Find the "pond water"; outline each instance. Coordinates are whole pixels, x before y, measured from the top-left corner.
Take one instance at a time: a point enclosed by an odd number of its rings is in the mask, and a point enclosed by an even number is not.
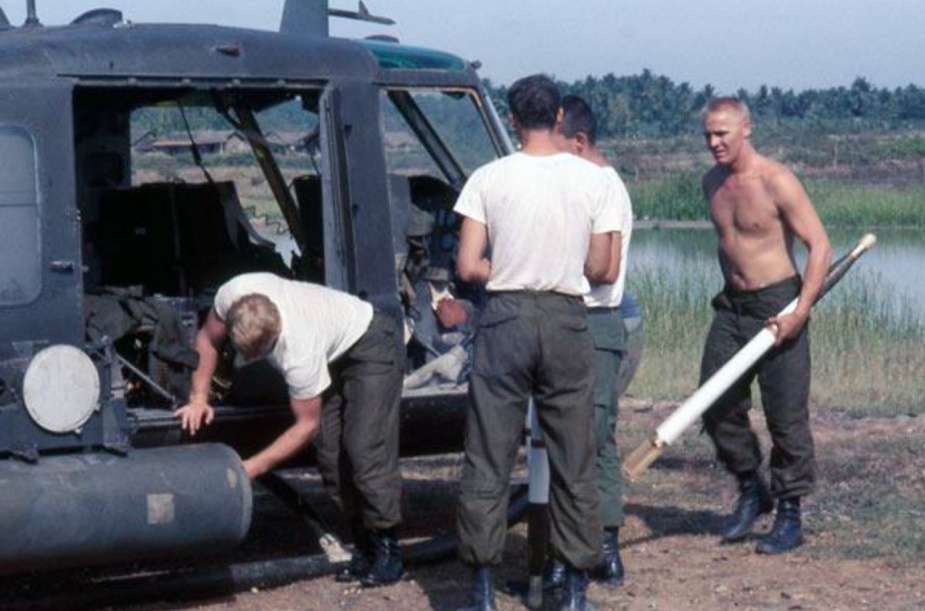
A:
[[[850,273],[868,278],[875,282],[897,307],[909,305],[925,319],[925,231],[918,229],[883,229],[874,231],[877,236],[877,245],[859,260]],[[717,245],[715,233],[711,227],[701,228],[679,228],[637,229],[633,233],[629,256],[630,269],[628,279],[632,288],[633,274],[659,268],[671,274],[685,274],[694,273],[707,278],[714,284],[713,290],[720,290],[722,283],[716,252]],[[829,231],[837,258],[848,252],[865,232],[858,229]],[[801,267],[805,259],[805,252],[799,246],[798,257]]]
[[[877,245],[862,257],[849,274],[874,282],[898,308],[909,306],[925,321],[925,229],[881,229],[873,231],[877,237]],[[647,270],[661,269],[670,274],[695,274],[712,284],[705,289],[711,294],[719,290],[723,283],[719,270],[716,251],[717,245],[715,232],[710,225],[699,228],[636,228],[633,233],[629,257],[629,286],[632,291],[633,276]],[[842,256],[853,248],[864,232],[859,229],[830,229],[829,234],[835,249],[835,258]],[[286,261],[294,247],[291,237],[277,238],[277,250],[284,252]],[[801,269],[805,259],[805,252],[798,244],[797,256]]]

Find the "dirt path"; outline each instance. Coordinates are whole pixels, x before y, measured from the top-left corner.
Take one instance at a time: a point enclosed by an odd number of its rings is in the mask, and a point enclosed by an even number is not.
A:
[[[882,561],[852,561],[813,559],[802,553],[776,558],[754,555],[752,543],[729,548],[716,546],[715,537],[703,534],[654,535],[639,518],[631,518],[627,526],[627,541],[624,551],[629,576],[624,586],[614,592],[593,584],[588,593],[599,609],[627,610],[774,609],[800,610],[925,609],[924,572],[921,566],[901,566]],[[231,599],[199,605],[152,607],[158,609],[227,609],[260,611],[313,609],[388,610],[452,610],[466,605],[467,573],[457,562],[414,570],[403,583],[373,591],[346,588],[325,577],[274,590],[245,593]],[[501,592],[498,602],[500,611],[526,608],[514,597]],[[524,541],[515,533],[509,546],[510,564],[514,564]],[[506,568],[501,577],[519,578],[519,571]],[[551,602],[544,608],[555,609]]]
[[[925,512],[921,511],[925,490],[925,417],[854,419],[829,411],[813,417],[820,474],[819,492],[804,505],[807,544],[793,553],[772,558],[754,554],[755,538],[739,545],[723,546],[716,544],[720,520],[736,498],[732,483],[714,464],[709,444],[700,436],[688,434],[627,491],[627,524],[620,535],[628,574],[626,583],[614,592],[593,584],[589,594],[601,609],[623,610],[748,609],[823,610],[902,610],[925,609]],[[189,609],[253,611],[321,609],[376,610],[454,610],[468,603],[469,572],[455,560],[413,569],[402,583],[370,592],[344,586],[327,577],[298,582],[279,589],[244,593],[226,599],[178,605],[154,604],[135,607],[135,611]],[[429,493],[429,505],[413,518],[415,530],[452,527],[456,457],[445,457],[404,466],[410,489],[429,476],[448,482],[437,493]],[[629,452],[675,405],[628,400],[621,406],[622,451]],[[524,578],[525,527],[512,528],[498,583]],[[515,596],[499,593],[499,610],[525,609]],[[757,531],[768,530],[770,518],[763,518]],[[422,503],[414,492],[415,508]],[[545,608],[556,608],[550,600]]]

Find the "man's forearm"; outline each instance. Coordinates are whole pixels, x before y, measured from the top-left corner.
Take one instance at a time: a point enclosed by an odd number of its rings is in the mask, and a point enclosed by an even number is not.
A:
[[[598,283],[606,281],[611,261],[611,249],[613,233],[601,233],[599,234],[592,234],[584,266],[584,273],[588,280],[594,283]]]
[[[486,258],[482,258],[478,263],[467,281],[474,283],[487,283],[491,276],[491,262]]]
[[[821,292],[831,263],[831,246],[825,245],[810,251],[803,277],[803,285],[800,295],[800,300],[797,311],[807,315]]]
[[[469,218],[464,218],[460,231],[456,265],[457,276],[462,281],[472,283],[485,283],[491,277],[491,263],[485,256],[488,245],[488,239],[487,228],[485,224]]]
[[[266,448],[244,462],[248,475],[252,478],[265,474],[280,464],[293,457],[310,443],[317,434],[319,427],[317,422],[303,421],[297,421]]]
[[[199,363],[196,369],[191,376],[191,383],[190,400],[197,399],[207,400],[210,388],[212,377],[216,369],[218,360],[218,351],[209,338],[205,334],[200,332],[197,336],[196,343],[196,349],[199,356]]]

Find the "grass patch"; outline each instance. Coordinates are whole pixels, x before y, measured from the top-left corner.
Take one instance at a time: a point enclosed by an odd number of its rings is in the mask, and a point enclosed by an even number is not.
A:
[[[808,179],[803,182],[807,192],[813,201],[822,220],[827,226],[904,227],[925,227],[925,185],[918,184],[900,187],[831,180]],[[671,174],[663,178],[643,180],[626,180],[636,217],[642,219],[675,220],[709,220],[708,204],[702,193],[700,173],[686,171]]]
[[[888,415],[925,412],[920,373],[925,367],[925,321],[911,302],[898,301],[886,290],[879,275],[858,269],[818,305],[813,318],[811,346],[813,365],[812,405],[819,407],[843,410],[856,415]],[[717,288],[715,276],[703,266],[693,266],[682,273],[663,267],[634,270],[630,285],[642,305],[645,324],[644,357],[631,387],[632,394],[660,399],[684,399],[696,389],[702,347],[712,316],[709,301]],[[757,401],[759,394],[755,388],[753,395]]]
[[[918,466],[920,458],[909,450],[920,446],[913,431],[905,431],[898,421],[890,433],[852,436],[829,443],[828,451],[817,453],[821,485],[810,522],[816,535],[811,551],[813,555],[822,558],[834,555],[845,558],[864,559],[891,556],[910,559],[921,558],[925,550],[925,514],[921,504],[923,485]]]
[[[663,178],[637,181],[633,180],[625,182],[633,204],[634,215],[641,219],[676,220],[709,220],[709,209],[702,191],[700,174],[693,172],[682,172]]]
[[[631,387],[633,395],[666,399],[682,399],[695,389],[699,373],[700,353],[712,313],[709,302],[716,285],[715,275],[703,266],[694,266],[689,273],[680,274],[665,267],[636,271],[630,276],[632,289],[642,305],[645,328],[644,356]]]
[[[897,298],[888,291],[879,275],[861,268],[844,279],[842,284],[819,304],[812,323],[813,388],[811,397],[814,405],[826,408],[846,409],[852,413],[868,415],[885,415],[925,412],[925,400],[919,375],[925,365],[925,321],[911,301]]]
[[[925,186],[919,185],[901,188],[882,186],[849,184],[832,181],[809,180],[805,184],[806,190],[815,204],[819,214],[824,223],[842,226],[866,226],[870,227],[901,226],[925,227]]]

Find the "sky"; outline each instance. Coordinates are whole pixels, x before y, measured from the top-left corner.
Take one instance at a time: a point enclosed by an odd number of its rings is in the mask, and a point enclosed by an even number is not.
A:
[[[797,90],[849,85],[860,75],[877,87],[925,86],[925,0],[364,0],[371,13],[395,18],[396,26],[333,20],[331,35],[355,38],[381,33],[397,37],[405,44],[441,49],[481,63],[480,74],[499,86],[522,76],[542,71],[568,83],[591,76],[639,74],[644,68],[699,89],[710,83],[721,93],[733,94],[741,87],[753,92],[762,84]],[[36,0],[39,18],[46,26],[65,23],[87,10],[101,6],[120,9],[126,19],[136,22],[193,22],[277,30],[284,0],[97,0]],[[0,0],[0,5],[13,25],[23,23],[27,0]],[[356,9],[356,0],[330,0],[332,8]]]

